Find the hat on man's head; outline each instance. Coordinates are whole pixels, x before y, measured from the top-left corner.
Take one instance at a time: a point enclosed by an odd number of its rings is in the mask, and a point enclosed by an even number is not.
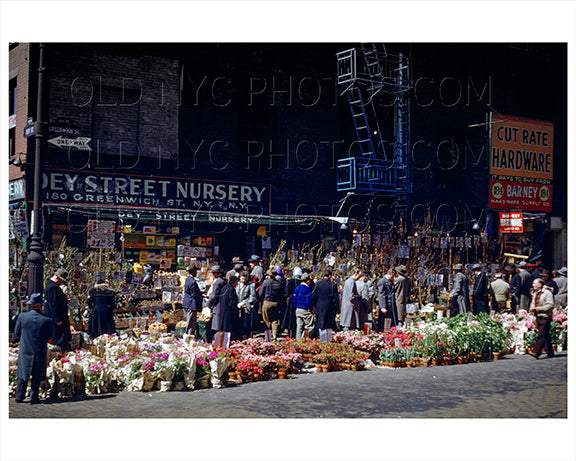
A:
[[[462,270],[463,268],[462,264],[460,263],[458,263],[453,266],[453,270]]]
[[[525,261],[521,261],[518,265],[518,267],[523,268],[525,268],[527,265]]]
[[[243,268],[243,264],[241,263],[236,263],[234,266],[234,270],[237,270],[238,271],[242,269]]]
[[[260,261],[260,257],[257,255],[254,254],[250,257],[249,262],[258,262]]]
[[[198,271],[198,267],[193,263],[191,264],[189,264],[186,268],[187,271],[190,272],[194,271]]]
[[[479,264],[475,264],[472,266],[472,270],[482,270],[482,266]]]
[[[303,273],[301,277],[301,281],[303,281],[303,282],[308,280],[312,277],[309,276],[311,275],[307,273]]]
[[[502,273],[496,273],[495,275],[494,273],[494,278],[502,278]]]
[[[558,274],[563,276],[567,277],[567,269],[564,265],[562,268],[558,270]]]
[[[298,277],[302,276],[303,273],[301,268],[297,266],[293,269],[293,275],[294,277]]]
[[[56,276],[65,282],[69,281],[68,280],[68,275],[69,277],[68,271],[62,268],[59,268],[55,273]]]
[[[26,303],[26,305],[39,305],[44,303],[43,297],[41,293],[33,293],[30,297],[30,298]]]
[[[233,275],[229,279],[229,284],[233,284],[239,280],[239,278]]]
[[[405,275],[406,273],[406,267],[404,265],[400,265],[395,267],[396,272],[402,275]]]
[[[243,264],[243,261],[239,258],[241,257],[233,257],[232,259],[232,263],[237,264]]]
[[[222,272],[222,270],[220,266],[221,265],[213,265],[211,268],[211,272],[215,272],[220,273]]]

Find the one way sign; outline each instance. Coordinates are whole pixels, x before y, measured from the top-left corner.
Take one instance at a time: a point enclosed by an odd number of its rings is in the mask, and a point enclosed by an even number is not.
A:
[[[87,137],[66,138],[61,136],[47,140],[49,141],[47,142],[59,148],[75,148],[79,150],[84,150],[91,151],[92,149],[88,144],[91,140],[91,138]]]

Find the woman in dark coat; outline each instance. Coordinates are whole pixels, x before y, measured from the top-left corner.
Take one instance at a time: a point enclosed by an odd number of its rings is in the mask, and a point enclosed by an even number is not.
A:
[[[115,292],[103,281],[99,281],[90,292],[88,299],[88,305],[92,310],[88,323],[88,335],[93,339],[103,334],[114,334],[116,331],[113,313],[115,306]]]
[[[20,340],[17,373],[16,402],[20,403],[24,400],[28,381],[31,380],[30,404],[39,403],[39,388],[40,382],[46,379],[47,357],[47,343],[53,337],[55,329],[51,318],[42,314],[42,307],[43,303],[41,294],[35,292],[26,304],[30,306],[31,310],[20,314],[16,322],[15,331]]]

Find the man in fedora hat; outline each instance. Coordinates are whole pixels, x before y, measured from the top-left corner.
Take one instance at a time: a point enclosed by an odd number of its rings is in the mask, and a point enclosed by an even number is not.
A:
[[[397,274],[394,280],[394,286],[397,310],[398,312],[398,322],[403,325],[406,317],[406,305],[408,300],[411,287],[411,283],[410,279],[407,275],[407,271],[405,265],[400,265],[395,268]]]
[[[484,273],[480,264],[473,264],[472,270],[475,276],[473,289],[472,294],[474,305],[474,314],[489,313],[488,296],[488,280],[486,274]]]
[[[44,294],[45,301],[44,310],[44,314],[51,318],[54,323],[55,329],[52,344],[59,346],[62,352],[66,352],[71,350],[71,337],[68,310],[68,300],[61,287],[68,281],[68,272],[64,269],[60,268],[55,273],[46,283]]]
[[[226,280],[230,280],[230,277],[234,276],[238,278],[240,273],[243,271],[243,264],[244,262],[239,258],[241,257],[233,257],[232,260],[233,268],[226,273]]]
[[[252,255],[249,260],[249,264],[251,269],[250,275],[253,283],[255,283],[257,290],[262,283],[264,279],[264,273],[263,268],[260,263],[260,257],[256,255]]]
[[[202,311],[202,305],[203,297],[195,277],[196,277],[198,268],[193,262],[186,269],[189,275],[186,278],[184,286],[184,293],[182,302],[182,306],[186,314],[186,333],[197,338],[198,336],[198,330],[197,313]]]
[[[221,304],[223,287],[228,283],[222,278],[222,268],[218,265],[211,266],[211,271],[214,278],[211,288],[211,292],[206,305],[211,309],[213,314],[211,322],[211,330],[216,331],[223,331],[224,309]],[[207,328],[208,342],[211,342],[213,333],[209,332]]]
[[[450,302],[449,307],[450,313],[450,317],[465,313],[470,311],[469,300],[469,280],[463,272],[463,265],[459,263],[453,266],[453,270],[455,273],[452,288],[450,292]]]
[[[47,344],[54,334],[54,325],[50,318],[42,314],[43,301],[41,293],[34,293],[26,304],[31,309],[19,315],[16,323],[15,332],[20,341],[17,374],[17,385],[15,398],[16,402],[21,403],[25,397],[28,381],[31,380],[30,404],[39,403],[39,388],[41,381],[46,380],[47,356]]]
[[[518,305],[519,309],[528,310],[530,306],[531,300],[531,296],[532,278],[531,274],[527,270],[527,265],[525,261],[523,261],[518,264],[518,271],[519,279],[517,279],[515,284],[511,287],[513,292],[518,298]]]
[[[558,288],[558,292],[555,298],[555,302],[557,306],[563,307],[567,307],[567,268],[563,267],[557,271],[558,276],[553,279],[556,284]]]

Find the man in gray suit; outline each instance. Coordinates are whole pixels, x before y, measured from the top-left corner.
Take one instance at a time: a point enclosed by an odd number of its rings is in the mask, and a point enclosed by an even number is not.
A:
[[[452,317],[463,313],[470,312],[469,289],[469,280],[463,272],[463,265],[459,263],[453,266],[453,271],[456,272],[453,282],[452,288],[450,292],[450,317]]]
[[[403,324],[406,316],[406,305],[409,297],[411,286],[411,281],[407,274],[406,267],[402,265],[395,268],[397,275],[394,279],[394,286],[396,303],[398,314],[398,320],[399,324]]]

